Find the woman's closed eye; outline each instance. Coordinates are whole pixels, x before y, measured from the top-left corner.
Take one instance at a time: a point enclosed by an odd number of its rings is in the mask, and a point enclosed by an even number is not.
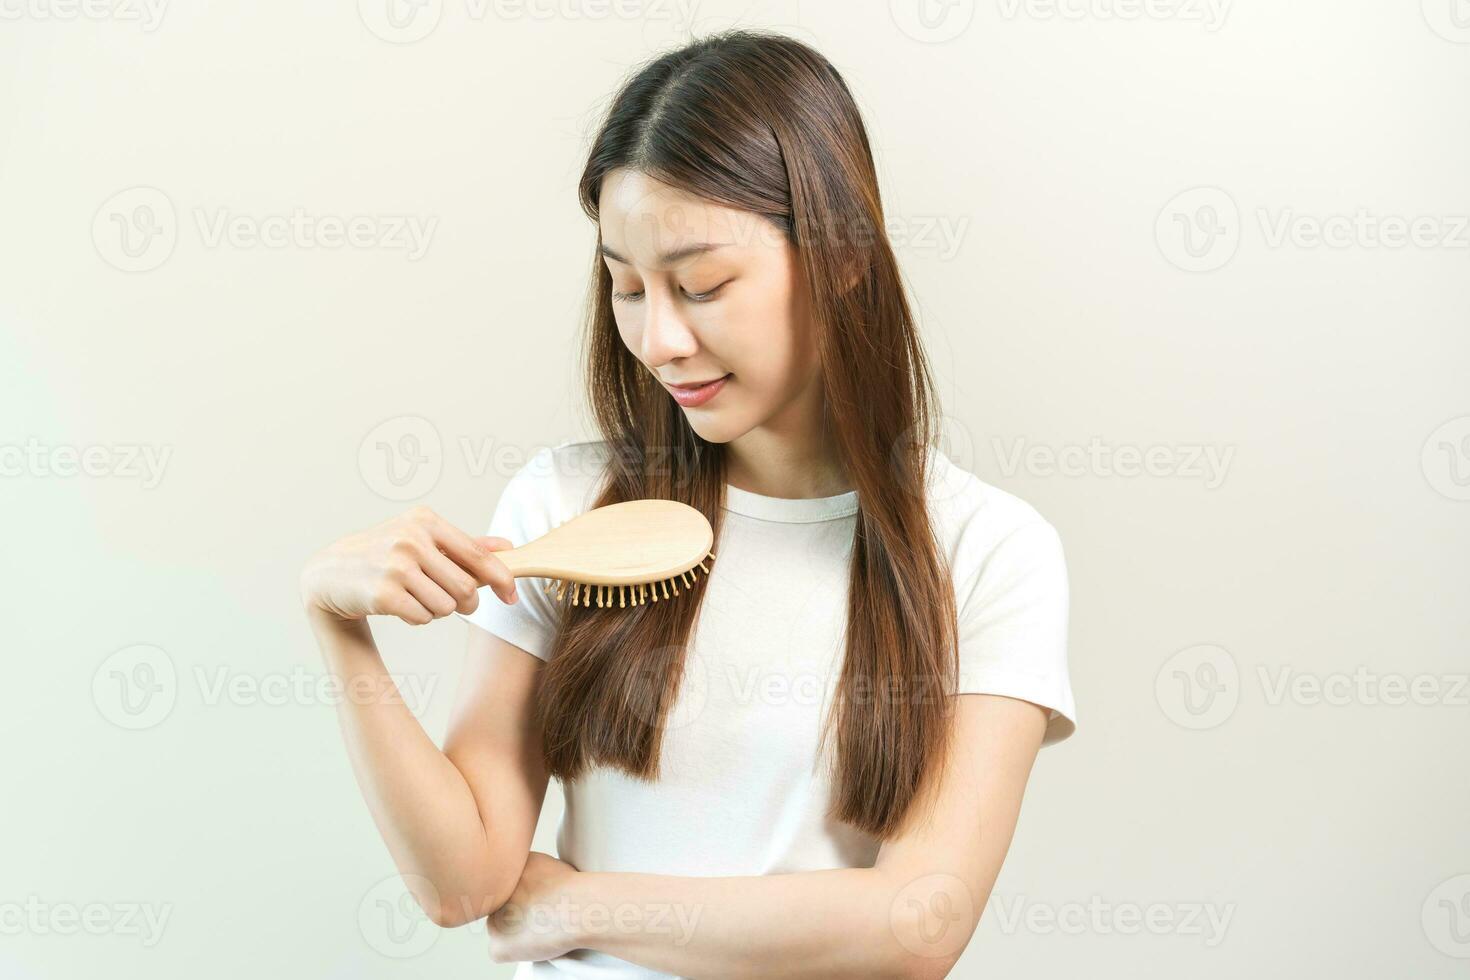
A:
[[[700,303],[712,301],[727,283],[723,283],[702,292],[693,292],[683,286],[679,287],[682,294],[692,302]],[[614,300],[622,302],[636,302],[641,300],[644,294],[643,290],[624,292],[613,290],[612,295]]]
[[[723,288],[726,283],[722,283],[702,292],[692,292],[681,286],[681,290],[687,298],[696,303],[708,302],[716,297],[716,296]]]

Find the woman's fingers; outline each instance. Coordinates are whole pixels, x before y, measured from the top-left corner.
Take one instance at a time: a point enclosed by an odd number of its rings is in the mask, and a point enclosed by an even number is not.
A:
[[[491,554],[495,550],[504,550],[512,545],[505,538],[491,537],[474,538],[442,519],[435,522],[431,530],[436,544],[441,551],[473,577],[478,584],[490,586],[502,602],[509,604],[516,601],[515,580],[509,569]]]
[[[412,625],[424,625],[432,621],[434,616],[408,589],[397,589],[382,601],[377,612],[395,616]]]
[[[404,589],[434,618],[441,618],[454,612],[457,607],[457,601],[444,589],[421,570],[409,571],[404,577]]]
[[[301,572],[299,586],[303,601],[348,619],[360,619],[370,615],[392,615],[412,624],[424,624],[454,612],[473,613],[478,606],[480,587],[490,586],[503,603],[511,604],[518,598],[513,574],[493,552],[513,547],[510,541],[497,537],[472,538],[421,504],[374,527],[341,538],[313,555]]]
[[[474,612],[479,603],[478,581],[467,571],[445,554],[436,548],[430,548],[420,561],[423,571],[445,592],[454,600],[456,611],[467,615]]]

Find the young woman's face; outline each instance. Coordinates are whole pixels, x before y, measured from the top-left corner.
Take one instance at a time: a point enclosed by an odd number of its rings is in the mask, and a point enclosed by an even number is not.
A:
[[[622,341],[682,407],[693,429],[704,439],[723,444],[769,422],[817,391],[818,364],[806,285],[794,248],[774,225],[759,216],[699,199],[636,171],[618,169],[605,176],[600,194],[600,228],[603,257],[612,278],[614,316]],[[724,380],[706,391],[677,395],[673,385]]]

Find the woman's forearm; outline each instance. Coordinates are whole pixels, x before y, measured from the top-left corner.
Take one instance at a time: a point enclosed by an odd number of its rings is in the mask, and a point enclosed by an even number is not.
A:
[[[355,775],[376,824],[409,889],[431,919],[442,926],[459,925],[493,912],[513,889],[522,865],[495,851],[465,777],[432,740],[402,698],[382,659],[365,620],[345,620],[318,608],[308,608],[308,617],[328,668],[343,686],[337,714]]]
[[[769,977],[800,978],[913,976],[915,959],[898,940],[891,926],[893,902],[898,892],[881,873],[868,867],[758,876],[722,877],[688,877],[630,873],[579,873],[572,877],[565,907],[578,947],[595,949],[649,968],[701,979]]]

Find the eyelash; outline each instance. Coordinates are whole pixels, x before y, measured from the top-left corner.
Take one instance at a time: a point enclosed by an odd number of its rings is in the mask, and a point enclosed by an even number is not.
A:
[[[696,303],[710,302],[725,284],[723,283],[703,293],[691,294],[681,288],[687,298]],[[643,291],[625,293],[614,290],[611,297],[617,301],[632,302],[642,298]]]

